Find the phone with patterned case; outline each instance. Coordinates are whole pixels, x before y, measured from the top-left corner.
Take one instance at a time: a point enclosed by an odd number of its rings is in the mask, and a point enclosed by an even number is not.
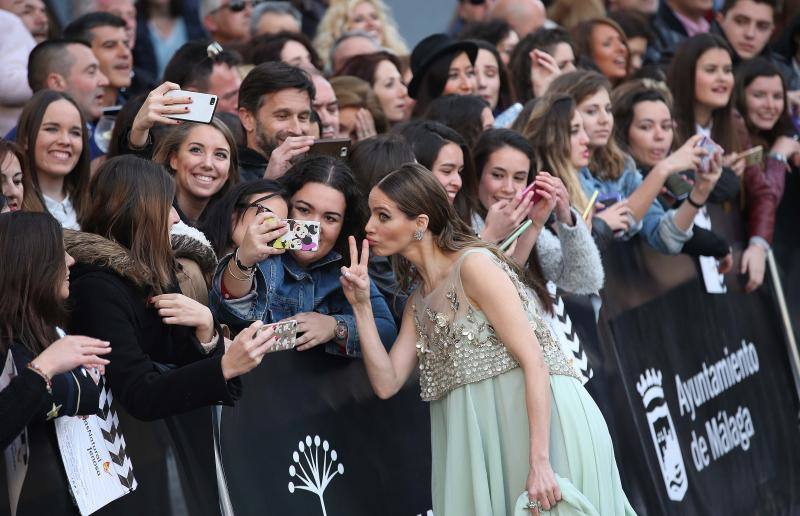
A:
[[[296,347],[297,329],[297,320],[287,320],[282,322],[267,324],[261,327],[257,333],[259,333],[269,328],[273,328],[276,339],[274,343],[268,348],[267,353],[292,349]]]
[[[317,251],[319,247],[320,223],[316,221],[308,221],[292,219],[284,219],[288,226],[288,230],[286,234],[280,237],[271,243],[271,246],[277,249],[281,249],[307,251]]]

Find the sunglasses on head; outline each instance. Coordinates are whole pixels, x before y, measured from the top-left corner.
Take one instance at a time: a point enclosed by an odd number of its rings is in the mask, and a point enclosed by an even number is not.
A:
[[[212,14],[221,10],[227,9],[235,13],[243,11],[248,6],[254,7],[266,0],[231,0],[229,3],[211,11],[209,14]]]
[[[468,4],[469,3],[472,5],[482,5],[486,3],[486,0],[468,0]]]

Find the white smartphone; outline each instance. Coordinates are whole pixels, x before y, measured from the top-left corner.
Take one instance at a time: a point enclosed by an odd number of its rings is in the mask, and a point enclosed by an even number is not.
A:
[[[191,97],[193,102],[189,105],[189,111],[184,114],[177,114],[163,115],[169,118],[204,123],[208,123],[213,119],[217,104],[217,95],[181,90],[170,90],[164,95],[168,97]]]

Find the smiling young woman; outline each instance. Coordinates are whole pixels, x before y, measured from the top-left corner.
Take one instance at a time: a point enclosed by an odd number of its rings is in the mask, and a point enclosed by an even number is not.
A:
[[[207,207],[215,202],[239,181],[239,174],[236,143],[230,131],[224,123],[215,116],[209,124],[193,123],[189,122],[170,127],[160,136],[154,149],[153,160],[165,166],[175,179],[176,187],[175,206],[181,219],[190,226],[195,226],[201,221]]]
[[[319,246],[315,251],[277,249],[270,243],[287,232],[287,223],[274,213],[258,213],[245,228],[241,241],[233,254],[221,260],[212,284],[211,306],[221,321],[237,329],[255,318],[269,324],[289,319],[298,320],[298,350],[305,351],[321,345],[329,353],[348,356],[360,356],[353,314],[343,295],[337,279],[346,247],[346,236],[357,232],[363,219],[362,199],[355,178],[347,165],[330,157],[317,156],[307,158],[294,165],[280,181],[289,200],[288,217],[296,220],[315,221],[320,224]],[[373,308],[379,320],[379,331],[389,343],[396,334],[396,325],[382,294],[373,286],[371,294]]]
[[[739,153],[751,147],[750,137],[741,116],[734,109],[733,100],[734,78],[732,69],[733,53],[727,43],[719,36],[712,34],[700,34],[687,40],[679,46],[668,73],[667,83],[675,97],[676,134],[680,145],[695,133],[708,136],[725,151],[723,162],[725,169],[716,189],[724,188],[729,192],[724,196],[718,196],[719,202],[727,200],[738,201],[740,182],[744,185],[744,199],[747,206],[747,224],[749,244],[743,256],[741,273],[748,275],[747,291],[752,291],[763,282],[765,257],[772,239],[776,212],[782,188],[777,188],[767,179],[763,163],[748,165]],[[785,168],[787,164],[786,156],[782,156],[781,165]],[[787,144],[786,149],[791,152],[793,147]]]
[[[78,229],[88,204],[88,184],[90,179],[89,150],[85,120],[77,104],[68,94],[47,89],[37,92],[25,106],[19,120],[17,142],[25,152],[30,171],[32,190],[24,199],[24,208],[29,211],[48,211],[67,229]]]

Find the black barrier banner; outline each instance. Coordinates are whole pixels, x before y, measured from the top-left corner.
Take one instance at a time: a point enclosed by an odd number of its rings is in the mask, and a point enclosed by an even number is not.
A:
[[[797,420],[798,408],[777,312],[765,288],[754,294],[708,295],[697,280],[672,290],[665,295],[623,313],[609,321],[622,384],[629,407],[627,423],[618,409],[615,441],[629,443],[616,449],[625,485],[644,492],[645,506],[638,509],[643,514],[797,514],[800,509],[800,433]]]
[[[348,516],[366,515],[431,516],[430,479],[430,427],[428,406],[420,400],[416,376],[392,399],[384,401],[375,398],[360,360],[329,355],[318,347],[306,352],[288,351],[269,354],[257,369],[242,377],[244,396],[235,406],[222,409],[220,436],[221,458],[233,508],[237,516],[259,515]]]

